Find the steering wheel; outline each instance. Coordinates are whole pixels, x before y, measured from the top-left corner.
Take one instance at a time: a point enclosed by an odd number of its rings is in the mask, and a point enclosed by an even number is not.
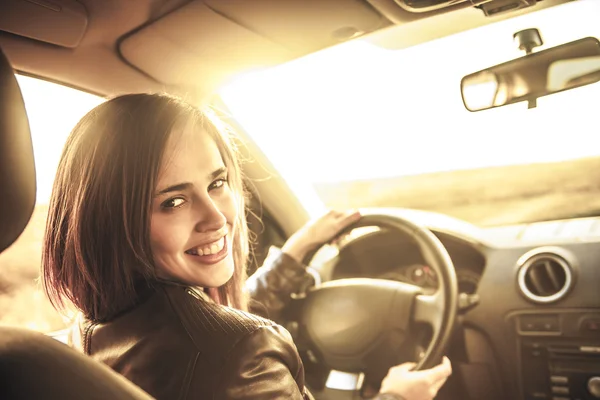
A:
[[[301,303],[298,318],[302,339],[326,366],[333,370],[347,372],[362,372],[371,368],[373,363],[380,362],[380,357],[373,357],[373,352],[378,348],[384,351],[401,351],[413,324],[424,323],[431,327],[432,338],[421,359],[417,361],[416,369],[431,368],[440,362],[455,321],[458,297],[457,279],[452,262],[445,248],[433,233],[424,227],[391,211],[361,210],[361,219],[343,231],[341,235],[359,227],[375,226],[401,232],[411,237],[418,245],[426,262],[438,275],[439,287],[433,294],[424,293],[420,287],[405,283],[378,279],[355,278],[330,281],[309,289]],[[391,345],[396,349],[388,349]]]

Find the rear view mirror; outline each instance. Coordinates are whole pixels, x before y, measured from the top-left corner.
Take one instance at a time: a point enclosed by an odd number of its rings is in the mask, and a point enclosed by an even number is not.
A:
[[[478,111],[502,106],[524,101],[534,102],[538,98],[600,81],[600,42],[595,38],[589,37],[531,54],[466,76],[461,80],[461,89],[464,105],[470,111]]]

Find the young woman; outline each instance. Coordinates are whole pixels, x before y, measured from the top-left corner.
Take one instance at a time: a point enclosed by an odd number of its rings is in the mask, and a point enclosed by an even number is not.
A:
[[[158,399],[294,399],[311,398],[304,385],[303,366],[289,333],[272,321],[248,313],[244,285],[248,242],[242,179],[233,143],[217,119],[179,100],[165,95],[135,94],[114,98],[90,111],[75,127],[68,139],[59,165],[50,205],[42,262],[44,285],[51,301],[60,309],[72,303],[82,314],[75,344],[92,357],[105,363]],[[356,218],[356,214],[330,213],[328,222],[306,227],[288,242],[278,260],[264,270],[258,292],[275,294],[276,301],[266,301],[267,309],[278,310],[305,275],[300,260],[304,251],[313,244],[307,237],[330,237],[344,225]],[[441,365],[427,371],[411,372],[408,364],[392,368],[382,385],[382,398],[431,399],[452,371],[445,359]]]

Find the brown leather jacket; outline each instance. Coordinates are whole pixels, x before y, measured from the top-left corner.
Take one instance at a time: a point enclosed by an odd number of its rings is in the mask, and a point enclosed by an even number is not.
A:
[[[313,399],[304,385],[304,367],[291,337],[286,330],[272,321],[255,315],[215,304],[200,290],[174,284],[161,283],[136,307],[104,324],[81,319],[71,338],[73,344],[95,359],[108,365],[157,399],[219,399],[242,399],[246,400],[273,399]],[[289,300],[290,295],[312,278],[301,265],[285,254],[279,253],[258,270],[248,283],[255,310],[276,319]]]
[[[291,337],[286,330],[272,321],[255,315],[215,304],[201,290],[177,285],[160,284],[141,304],[107,323],[97,323],[81,319],[73,337],[73,344],[95,359],[104,363],[158,399],[312,399],[304,386],[304,369]],[[281,254],[259,271],[259,276],[253,278],[253,306],[262,314],[277,316],[286,304],[285,299],[308,279],[304,268],[287,255]]]

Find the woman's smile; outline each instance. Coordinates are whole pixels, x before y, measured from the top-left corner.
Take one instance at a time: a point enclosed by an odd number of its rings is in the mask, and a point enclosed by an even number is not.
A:
[[[204,264],[212,264],[217,263],[227,257],[228,253],[227,240],[227,236],[224,236],[219,239],[211,243],[204,244],[194,248],[189,249],[185,251],[186,255],[194,257],[195,261],[198,261]]]

